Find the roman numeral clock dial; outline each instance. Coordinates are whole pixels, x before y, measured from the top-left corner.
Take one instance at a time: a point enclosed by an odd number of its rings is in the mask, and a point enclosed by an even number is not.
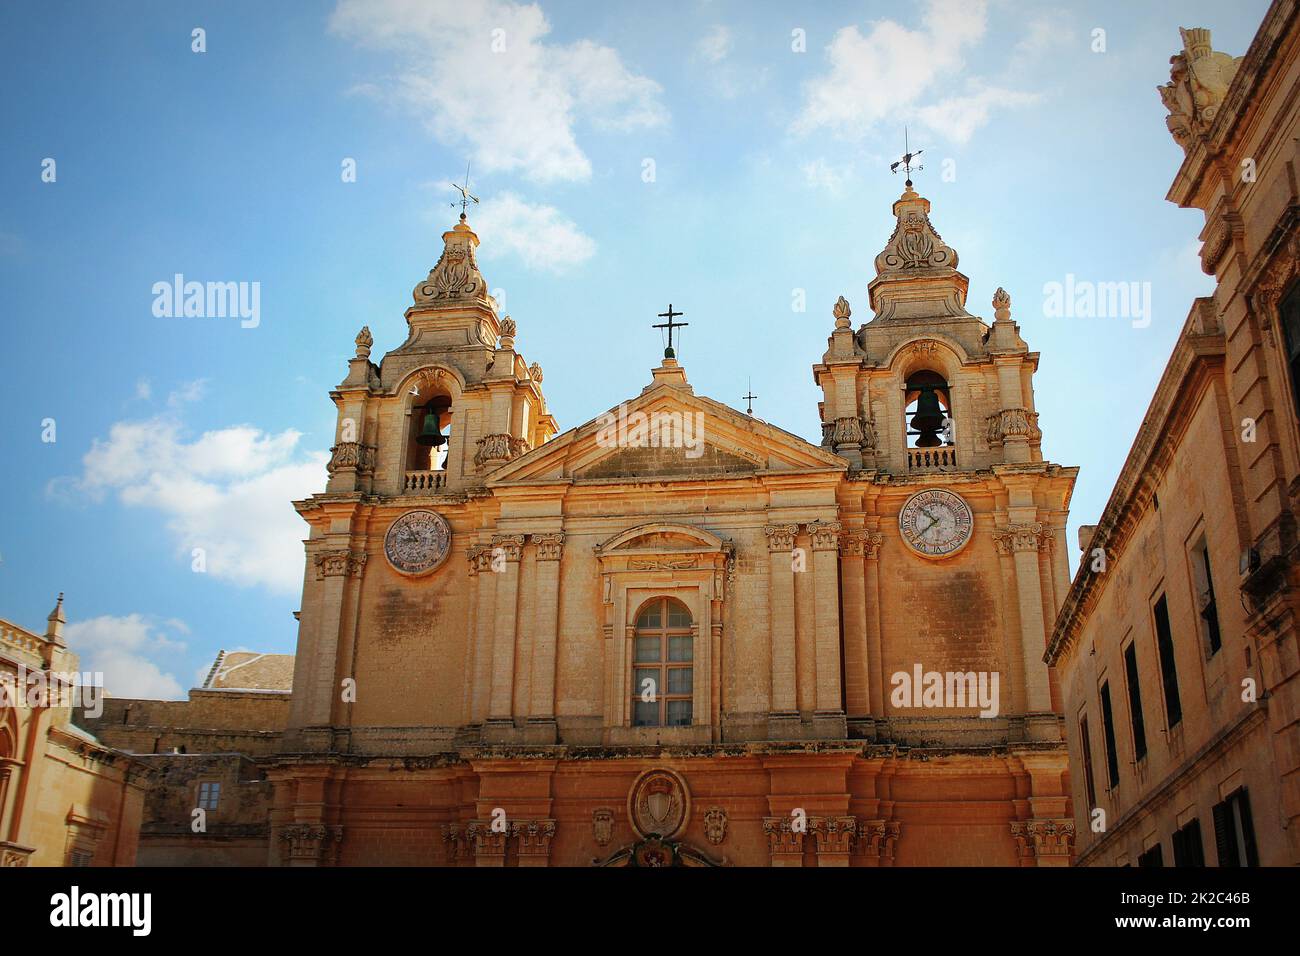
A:
[[[912,495],[905,503],[899,514],[899,528],[904,540],[913,551],[925,557],[942,558],[956,554],[969,542],[973,527],[973,515],[969,506],[959,495],[944,489],[929,489]]]

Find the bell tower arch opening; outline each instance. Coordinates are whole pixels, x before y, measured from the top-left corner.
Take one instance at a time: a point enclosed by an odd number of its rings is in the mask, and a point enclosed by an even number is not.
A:
[[[418,396],[413,403],[409,423],[406,458],[406,471],[446,471],[453,425],[452,402],[449,395],[437,394],[427,399],[423,396]]]
[[[906,447],[924,449],[954,446],[955,439],[950,389],[947,380],[939,373],[926,369],[909,373],[904,386],[904,427],[906,439]]]

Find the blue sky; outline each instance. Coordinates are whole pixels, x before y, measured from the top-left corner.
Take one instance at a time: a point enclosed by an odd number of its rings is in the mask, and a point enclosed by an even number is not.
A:
[[[871,263],[894,227],[889,210],[903,183],[888,171],[907,125],[926,162],[916,187],[933,202],[932,220],[971,278],[969,309],[991,320],[991,293],[1005,286],[1024,337],[1042,356],[1035,390],[1047,457],[1081,467],[1070,528],[1098,518],[1193,298],[1213,288],[1196,260],[1202,215],[1163,200],[1180,161],[1157,92],[1184,25],[1211,27],[1216,49],[1243,54],[1268,4],[1174,3],[824,3],[795,12],[783,3],[384,3],[22,3],[0,6],[0,72],[6,148],[0,154],[0,275],[5,327],[0,616],[39,630],[58,590],[65,591],[73,645],[117,694],[182,696],[220,648],[293,652],[305,529],[288,502],[322,488],[335,411],[326,394],[343,377],[357,329],[370,325],[377,356],[402,342],[411,289],[438,258],[440,233],[454,221],[449,183],[472,161],[481,268],[519,325],[518,349],[544,367],[547,402],[566,429],[639,392],[663,348],[654,318],[671,300],[691,324],[678,352],[697,391],[738,407],[752,378],[757,414],[816,443],[820,437],[811,367],[824,351],[839,294],[866,320]],[[1152,322],[1046,316],[1044,284],[1077,280],[1151,282]],[[156,317],[152,287],[179,272],[192,280],[260,283],[260,319]],[[206,573],[191,570],[194,546],[206,551]],[[342,161],[356,160],[356,182],[342,182]],[[194,29],[205,30],[206,52],[192,51]]]

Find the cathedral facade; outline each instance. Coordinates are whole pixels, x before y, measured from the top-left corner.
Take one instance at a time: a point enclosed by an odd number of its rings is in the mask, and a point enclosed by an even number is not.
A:
[[[339,420],[326,490],[294,505],[310,527],[291,704],[278,754],[266,763],[274,793],[267,847],[269,865],[1067,865],[1074,828],[1057,689],[1042,654],[1069,582],[1063,532],[1076,469],[1044,462],[1031,382],[1038,363],[1010,316],[1010,297],[998,290],[991,324],[966,311],[967,280],[909,180],[867,293],[872,319],[854,329],[849,301],[835,303],[827,351],[812,372],[823,393],[820,446],[696,393],[670,348],[644,388],[588,423],[561,433],[544,400],[542,370],[516,350],[517,324],[499,313],[474,258],[478,239],[465,218],[444,234],[443,256],[414,291],[406,340],[374,363],[369,329],[362,329],[345,380],[331,393]]]

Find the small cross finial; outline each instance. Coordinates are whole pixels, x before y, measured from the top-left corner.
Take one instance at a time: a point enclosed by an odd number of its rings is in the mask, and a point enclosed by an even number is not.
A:
[[[479,199],[468,191],[469,179],[469,163],[467,163],[464,185],[453,183],[450,185],[461,194],[461,200],[450,203],[450,205],[453,209],[456,205],[461,205],[462,211],[460,218],[463,222],[467,219],[466,212],[466,208],[471,202],[475,204],[479,204]]]
[[[752,417],[753,412],[752,409],[752,399],[760,397],[752,393],[752,379],[749,380],[748,393],[744,396],[741,397],[747,400],[747,414]]]
[[[668,343],[664,353],[664,359],[675,358],[675,353],[672,344],[672,334],[674,328],[680,328],[689,325],[689,323],[674,323],[673,318],[684,314],[683,312],[674,312],[671,302],[667,312],[658,314],[658,317],[666,317],[668,322],[651,326],[656,329],[665,328],[668,330]]]
[[[893,163],[890,167],[892,173],[896,173],[899,166],[904,168],[906,176],[905,186],[909,188],[913,185],[911,178],[913,168],[917,171],[923,170],[923,166],[918,163],[915,167],[911,163],[922,154],[923,150],[918,149],[915,153],[911,152],[909,142],[907,130],[905,126],[905,152],[899,161]]]

